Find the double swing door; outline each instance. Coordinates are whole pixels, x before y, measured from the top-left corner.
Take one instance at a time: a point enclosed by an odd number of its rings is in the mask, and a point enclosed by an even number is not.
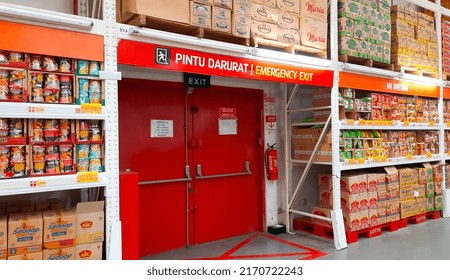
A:
[[[140,243],[140,255],[144,256],[179,248],[222,239],[262,230],[263,222],[263,174],[262,103],[263,93],[258,90],[214,86],[204,89],[197,89],[187,94],[185,84],[143,80],[125,79],[119,82],[119,142],[120,170],[128,169],[139,173]]]

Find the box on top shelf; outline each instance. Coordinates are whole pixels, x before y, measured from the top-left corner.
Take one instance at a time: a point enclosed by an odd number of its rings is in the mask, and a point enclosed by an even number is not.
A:
[[[283,43],[295,46],[300,46],[301,42],[300,41],[300,34],[298,30],[285,28],[278,28],[277,31],[277,42]]]
[[[299,16],[285,11],[278,10],[277,17],[277,23],[278,27],[282,28],[289,29],[297,30],[298,33],[299,25]]]
[[[233,0],[214,0],[213,3],[214,6],[224,8],[230,10],[232,10],[233,6]]]
[[[215,5],[214,4],[214,0],[190,0],[193,2],[206,5],[211,6]]]
[[[323,22],[304,17],[300,17],[300,27],[301,45],[318,49],[323,50],[327,50],[328,23]]]
[[[276,0],[277,8],[283,10],[294,13],[299,14],[300,10],[300,1],[302,0]]]
[[[278,24],[278,10],[275,8],[267,7],[263,5],[259,4],[253,3],[251,9],[251,15],[253,20],[263,22],[274,24]]]
[[[259,4],[264,5],[268,7],[275,8],[277,8],[277,0],[252,0],[250,1],[254,4]]]
[[[197,3],[191,1],[190,4],[190,22],[189,20],[190,25],[192,25],[202,27],[209,29],[212,27],[212,7],[210,6],[205,5]]]
[[[251,6],[252,8],[252,1],[250,0],[233,0],[233,8],[232,13],[237,14],[242,14],[244,15],[251,16],[252,11]]]
[[[271,40],[276,41],[278,38],[278,28],[276,24],[258,21],[253,19],[251,21],[251,36],[255,38],[259,38]]]
[[[251,16],[249,15],[242,14],[233,12],[232,15],[232,30],[231,32],[233,36],[243,38],[250,38],[251,18]]]
[[[117,5],[120,9],[120,13],[118,13],[119,18],[118,21],[125,23],[131,19],[134,15],[139,14],[171,21],[189,24],[190,20],[189,5],[189,1],[171,0],[155,0],[151,1],[141,0],[116,0],[121,3]]]
[[[212,10],[212,30],[214,31],[218,31],[227,33],[231,33],[232,24],[231,21],[232,19],[231,14],[231,10],[219,7],[213,7]]]
[[[300,16],[310,18],[324,22],[328,22],[327,17],[328,19],[328,1],[326,0],[300,0]]]

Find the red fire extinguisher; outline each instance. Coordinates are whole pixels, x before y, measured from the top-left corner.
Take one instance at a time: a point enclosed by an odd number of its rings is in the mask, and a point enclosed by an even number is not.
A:
[[[272,145],[269,145],[268,143],[268,147],[265,152],[265,160],[268,177],[269,180],[278,180],[278,171],[277,154],[276,143]]]

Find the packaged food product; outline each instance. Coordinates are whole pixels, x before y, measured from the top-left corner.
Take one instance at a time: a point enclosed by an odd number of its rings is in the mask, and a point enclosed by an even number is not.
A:
[[[90,132],[89,121],[85,120],[80,120],[78,125],[78,129],[79,133],[78,134],[79,140],[84,141],[85,141],[89,140]]]
[[[72,145],[61,145],[60,147],[59,145],[60,159],[63,160],[73,159],[73,149]]]
[[[101,82],[98,80],[89,80],[88,91],[89,93],[94,92],[101,92]]]
[[[59,135],[59,141],[69,141],[71,138],[71,124],[70,120],[60,120],[59,128],[60,126]]]
[[[80,91],[79,94],[79,104],[88,104],[89,102],[89,93],[86,91]]]
[[[60,167],[59,160],[49,160],[45,162],[45,173],[48,174],[56,174],[60,173]]]
[[[25,161],[21,161],[23,162],[14,162],[10,164],[11,166],[12,172],[12,176],[15,177],[20,177],[25,175]]]
[[[94,104],[102,104],[101,92],[89,92],[89,103]]]
[[[44,56],[42,59],[42,70],[47,71],[58,71],[58,65],[55,58],[53,57],[48,56]]]
[[[31,84],[33,88],[43,88],[44,84],[44,74],[39,72],[32,72],[31,75]]]
[[[89,169],[89,159],[87,158],[79,158],[78,160],[77,167],[77,171],[80,172],[87,172]]]
[[[31,102],[37,103],[41,103],[45,102],[44,95],[44,89],[42,88],[32,88],[31,97]]]
[[[4,118],[0,118],[0,137],[7,137],[9,132],[9,123],[8,119]]]
[[[58,75],[54,74],[48,74],[46,76],[44,90],[44,99],[46,103],[58,103],[59,99],[60,84]]]
[[[10,148],[8,147],[0,146],[0,162],[7,163],[9,163],[10,153]]]
[[[102,145],[94,144],[90,146],[89,157],[91,159],[98,159],[102,158],[102,150],[101,146]]]
[[[31,58],[30,64],[30,68],[34,70],[42,70],[43,61],[41,56],[33,55]]]
[[[77,146],[78,152],[78,158],[89,158],[89,145],[81,144],[83,145],[79,145]]]
[[[69,104],[73,102],[72,87],[72,77],[70,76],[60,76],[60,92],[59,103]]]
[[[9,55],[9,60],[12,62],[23,62],[24,60],[24,54],[19,52],[10,52]]]
[[[89,164],[88,171],[93,171],[102,172],[102,160],[100,159],[89,159]]]
[[[70,73],[72,70],[72,64],[71,59],[67,58],[60,58],[59,61],[59,71],[65,73]]]
[[[43,121],[44,120],[34,120],[32,124],[33,128],[32,141],[33,143],[37,143],[44,142],[43,122]]]
[[[89,123],[89,140],[94,141],[100,141],[101,139],[101,134],[100,121],[96,120],[91,120]]]
[[[89,64],[89,75],[95,76],[99,76],[100,67],[100,63],[96,61],[90,61]]]
[[[59,160],[59,147],[57,146],[53,146],[49,145],[51,146],[46,146],[45,151],[45,159],[46,161]]]
[[[33,158],[33,162],[43,162],[45,159],[45,147],[43,146],[33,146],[32,150]]]
[[[80,78],[79,80],[78,78],[79,91],[83,91],[88,92],[89,88],[89,80],[87,79]]]
[[[21,119],[10,119],[9,126],[9,137],[23,137],[24,135],[24,127],[23,120]]]
[[[10,161],[15,162],[24,162],[26,159],[25,146],[14,146],[10,148]]]
[[[0,160],[0,178],[8,178],[12,175],[10,175],[9,167],[9,163],[7,162],[1,162]]]
[[[82,75],[88,75],[89,73],[89,61],[83,60],[78,60],[77,63],[77,74]]]
[[[0,50],[0,63],[5,64],[9,63],[8,54],[6,51]]]
[[[60,172],[63,173],[73,172],[74,171],[73,166],[73,160],[71,159],[61,159],[60,162]]]

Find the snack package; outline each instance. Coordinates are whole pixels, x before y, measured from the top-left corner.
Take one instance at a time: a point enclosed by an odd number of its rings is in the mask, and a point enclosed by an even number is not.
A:
[[[9,57],[9,61],[14,62],[23,62],[24,60],[24,54],[19,52],[10,52]]]
[[[77,74],[82,75],[88,75],[89,73],[89,61],[83,60],[78,60],[77,63]]]
[[[8,55],[7,51],[1,50],[0,51],[0,63],[3,64],[8,64],[9,62]]]
[[[72,70],[72,66],[71,59],[67,58],[60,58],[59,61],[59,71],[65,73],[70,73]]]
[[[48,161],[59,160],[59,147],[57,146],[47,146],[45,149],[45,160]]]
[[[53,57],[48,56],[44,56],[42,59],[42,70],[47,71],[58,71],[58,65],[55,58]]]
[[[30,69],[37,70],[42,70],[43,64],[42,58],[41,56],[33,55],[31,58],[30,65]]]
[[[89,75],[95,76],[99,76],[100,67],[100,63],[96,61],[90,61],[89,64]]]
[[[94,144],[90,146],[89,157],[89,159],[101,159],[102,157],[102,150],[101,146],[102,145]]]
[[[89,159],[89,166],[88,171],[93,171],[102,172],[102,163],[101,159]]]
[[[83,145],[85,144],[79,145],[77,146],[78,154],[78,158],[80,159],[84,159],[82,158],[88,159],[89,157],[89,145],[85,145]]]

